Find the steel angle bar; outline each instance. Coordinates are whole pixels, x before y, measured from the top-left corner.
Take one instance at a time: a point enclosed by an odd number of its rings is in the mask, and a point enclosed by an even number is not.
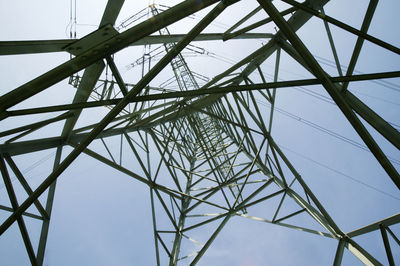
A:
[[[12,156],[14,155],[23,154],[48,149],[57,147],[61,145],[65,145],[65,142],[63,138],[59,137],[51,137],[53,138],[35,139],[37,140],[24,141],[13,143],[0,144],[0,154],[4,154],[7,153]]]
[[[162,239],[158,232],[157,231],[157,236],[158,242],[159,240],[162,246],[166,252],[169,258],[170,256],[171,258],[171,253],[168,249],[167,245],[165,243]]]
[[[139,155],[130,138],[127,133],[124,133],[124,135],[131,149],[139,163],[148,180],[151,181],[151,177],[142,160]]]
[[[46,250],[47,240],[50,224],[50,219],[53,207],[54,197],[55,197],[56,181],[50,185],[47,196],[46,205],[46,211],[49,217],[49,219],[44,221],[42,224],[41,232],[38,246],[37,255],[37,260],[39,265],[43,265],[45,250]],[[57,148],[55,159],[54,158],[53,170],[58,167],[59,163],[60,163],[62,151],[62,147],[61,146]]]
[[[257,103],[256,104],[256,100],[252,91],[250,91],[246,93],[250,94],[250,99],[251,97],[252,102],[257,114],[259,120],[261,125],[264,130],[267,130],[264,120]]]
[[[65,52],[64,46],[65,47],[72,44],[78,40],[75,39],[59,39],[55,40],[40,40],[18,41],[0,41],[0,55],[12,55],[29,54],[42,53]],[[175,43],[182,39],[186,35],[182,34],[172,34],[168,36],[147,36],[130,44],[129,46],[139,46],[147,44],[152,44]],[[236,32],[235,36],[230,36],[230,39],[238,40],[241,39],[265,39],[272,38],[274,34],[264,33],[245,33],[238,35]],[[223,40],[223,33],[204,33],[198,35],[192,42],[203,41]],[[111,21],[103,25],[112,24]]]
[[[352,231],[346,234],[347,236],[351,238],[361,235],[366,234],[373,231],[378,230],[379,230],[379,225],[381,224],[387,227],[400,223],[400,213],[399,213],[392,216],[382,220],[376,222],[366,226]]]
[[[117,66],[116,66],[113,58],[110,55],[106,57],[106,60],[112,72],[112,73],[116,80],[123,95],[126,96],[128,92],[128,90],[126,86],[125,87],[125,83],[122,78],[122,77],[119,72]]]
[[[230,33],[231,32],[239,26],[241,25],[254,15],[261,10],[261,8],[260,6],[251,11],[251,12],[241,19],[227,30],[224,33],[225,35]]]
[[[346,117],[356,131],[374,155],[378,161],[392,180],[395,185],[400,189],[400,175],[391,163],[364,126],[355,114],[344,98],[329,79],[328,75],[324,71],[319,64],[300,39],[291,28],[290,26],[271,3],[265,0],[257,0],[260,4],[269,15],[291,43],[301,56],[317,78],[321,80],[324,87]]]
[[[276,93],[276,88],[273,88],[273,91],[270,100],[271,105],[270,112],[269,123],[268,128],[268,132],[272,133],[271,132],[272,128],[272,124],[275,107]],[[276,56],[274,74],[274,78],[273,82],[277,82],[278,80],[279,69],[281,54],[281,48],[278,48],[276,52]],[[265,163],[267,161],[267,157],[269,149],[270,144],[268,143],[267,143]],[[262,74],[262,72],[260,68],[258,68],[260,74],[265,84],[264,78]]]
[[[390,266],[394,266],[395,265],[391,249],[387,234],[386,230],[384,225],[380,224],[380,230],[383,242],[384,242],[384,245],[388,260]]]
[[[72,104],[80,102],[86,102],[88,99],[90,94],[95,86],[96,83],[104,69],[105,65],[104,65],[103,61],[99,61],[85,69],[83,76],[75,94]],[[64,125],[61,136],[67,138],[71,133],[75,125],[78,120],[82,110],[81,109],[77,109],[73,111],[74,117],[67,119]]]
[[[97,101],[85,102],[79,102],[68,104],[57,105],[42,107],[31,108],[15,110],[8,111],[6,112],[7,116],[16,116],[36,114],[42,113],[53,112],[63,111],[70,110],[89,108],[108,106],[115,105],[122,99],[120,98],[116,99],[102,100]]]
[[[155,210],[154,201],[154,195],[153,188],[150,188],[150,190],[151,208],[152,217],[153,231],[155,247],[156,258],[157,266],[160,266],[160,257],[159,252],[158,239],[157,226]],[[170,257],[170,254],[169,255]]]
[[[182,34],[172,34],[168,35],[155,35],[147,36],[131,44],[131,46],[139,45],[152,44],[159,44],[174,43],[179,41],[186,35]],[[201,41],[205,41],[224,40],[224,33],[203,33],[198,35],[198,36],[194,38],[193,42]],[[231,38],[234,39],[265,39],[272,38],[274,34],[264,33],[244,33]],[[1,46],[1,41],[0,44]]]
[[[345,241],[342,237],[338,242],[338,246],[335,255],[335,257],[333,265],[336,266],[340,266],[342,261],[343,255],[345,245]]]
[[[217,220],[226,216],[229,212],[225,212],[227,213],[219,213],[215,215],[202,215],[205,216],[214,216],[214,217],[209,219],[196,224],[190,226],[183,229],[182,232],[190,231],[191,230],[199,227],[212,222]]]
[[[353,110],[358,114],[383,136],[396,147],[400,150],[400,132],[391,125],[365,104],[353,94],[347,90],[344,97]]]
[[[292,229],[298,230],[300,231],[314,234],[330,238],[333,238],[332,235],[328,234],[324,232],[319,231],[306,228],[289,224],[283,223],[276,223],[270,220],[258,217],[252,216],[245,214],[235,214],[238,216],[249,219],[262,222],[280,226],[285,227]]]
[[[39,220],[43,220],[45,219],[41,216],[36,214],[25,212],[21,215],[25,216]],[[0,210],[9,211],[7,212],[12,212],[14,211],[13,208],[11,208],[6,206],[0,205]]]
[[[155,193],[159,200],[159,201],[161,204],[171,223],[177,232],[179,231],[178,224],[177,226],[176,221],[170,212],[168,208],[160,194],[157,189],[154,188]]]
[[[272,219],[272,223],[273,222],[275,221],[278,214],[282,205],[287,194],[286,190],[282,197],[276,210],[274,215]]]
[[[126,0],[108,0],[107,4],[100,23],[100,27],[109,24],[114,25],[116,20],[125,1]]]
[[[282,169],[278,158],[276,154],[276,152],[273,146],[271,146],[271,150],[273,157],[275,161],[274,163],[272,160],[271,160],[274,165],[276,169],[280,175],[285,186],[288,187],[289,187],[286,180],[285,176]]]
[[[19,127],[0,132],[0,137],[2,137],[17,133],[24,131],[33,130],[38,129],[49,124],[60,121],[61,120],[66,119],[74,115],[72,114],[74,113],[66,112],[56,117],[48,119],[33,123],[29,124]]]
[[[366,265],[371,266],[379,266],[384,265],[381,263],[371,255],[354,241],[351,239],[345,239],[345,247],[351,252],[362,262]]]
[[[268,95],[268,96],[264,93],[261,91],[259,91],[262,96],[267,99],[268,102],[272,103],[272,96],[269,90],[266,90],[266,92]],[[260,67],[261,66],[257,66],[257,70],[260,77],[262,81],[262,83],[267,83],[267,82],[263,73]],[[278,54],[278,50],[280,54],[280,48],[278,48],[277,51]]]
[[[115,161],[114,157],[110,151],[107,145],[103,139],[104,138],[100,138],[100,139],[108,154],[113,162],[116,163],[116,159]]]
[[[272,54],[275,48],[276,48],[276,44],[275,39],[272,39],[265,45],[258,49],[254,52],[243,59],[231,67],[220,74],[216,76],[202,87],[203,88],[207,88],[214,84],[215,84],[222,79],[229,75],[234,71],[238,69],[248,63],[252,61],[256,58],[262,55],[268,54]]]
[[[275,220],[275,222],[280,222],[287,219],[297,215],[307,210],[304,208],[300,210],[290,214],[281,218]]]
[[[122,165],[123,148],[122,149],[123,145],[123,136],[121,133],[120,138],[120,143],[119,158],[119,165]]]
[[[327,33],[328,38],[332,52],[338,72],[339,76],[343,76],[343,75],[339,59],[337,53],[336,47],[335,46],[330,28],[328,23],[324,20],[324,23],[325,29]],[[323,7],[322,9],[321,7],[321,12],[324,16],[325,14]]]
[[[238,97],[233,97],[235,103],[239,114],[240,120],[246,127],[249,127],[247,123],[247,119],[243,112],[241,107],[240,107]],[[243,136],[245,136],[247,141],[246,144],[249,145],[249,146],[254,153],[256,153],[257,150],[255,142],[253,137],[252,134],[247,134]],[[254,116],[251,111],[250,111],[249,115],[252,116],[252,117],[254,121]],[[226,103],[229,107],[230,105],[229,101],[226,101]],[[243,101],[240,102],[243,104]],[[250,133],[249,131],[248,133]]]
[[[67,139],[60,136],[58,137],[52,137],[33,140],[10,143],[0,144],[0,153],[4,154],[7,153],[12,156],[16,155],[29,153],[48,149],[55,148],[61,145],[62,146],[66,145]],[[104,138],[131,132],[148,129],[150,125],[149,126],[137,127],[132,126],[128,128],[120,128],[109,130],[104,131],[98,135],[95,139]],[[88,133],[70,134],[69,141],[75,142],[79,142],[86,138],[90,134]],[[88,129],[94,128],[93,126]]]
[[[173,248],[171,252],[170,265],[176,265],[178,260],[179,260],[179,255],[182,237],[182,231],[184,227],[186,219],[187,213],[187,208],[189,207],[190,203],[190,199],[184,197],[181,202],[181,207],[179,219],[178,224],[178,230],[175,235],[174,243],[173,244]],[[191,175],[190,175],[186,184],[185,194],[190,194],[190,188],[192,180]],[[190,170],[194,167],[195,161],[193,159],[190,165]]]
[[[359,55],[361,51],[364,40],[360,35],[357,39],[347,70],[346,75],[352,75],[358,60]],[[369,3],[368,8],[365,15],[360,31],[366,33],[367,33],[369,27],[376,9],[378,2],[378,0],[371,0]],[[342,86],[342,91],[346,91],[348,87],[349,83],[348,82],[344,82]]]
[[[76,40],[66,39],[61,39],[57,40],[40,40],[18,41],[0,41],[0,55],[10,55],[25,54],[42,53],[59,52],[63,52],[64,50],[63,48],[68,45],[73,43]]]

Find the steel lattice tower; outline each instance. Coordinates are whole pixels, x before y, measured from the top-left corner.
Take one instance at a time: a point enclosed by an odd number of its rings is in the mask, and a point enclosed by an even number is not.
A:
[[[109,0],[97,30],[79,39],[19,41],[0,41],[1,56],[61,52],[68,53],[70,59],[15,89],[4,88],[0,97],[1,140],[0,149],[0,166],[4,189],[0,193],[9,200],[9,205],[0,205],[1,217],[0,234],[4,237],[13,227],[18,226],[18,237],[22,237],[31,265],[44,265],[49,228],[58,226],[52,223],[53,203],[61,186],[56,186],[58,179],[78,157],[86,156],[129,177],[149,191],[151,219],[142,222],[152,223],[154,254],[153,265],[195,265],[204,258],[226,225],[236,218],[262,221],[270,230],[280,227],[328,239],[336,244],[332,253],[333,265],[341,265],[345,249],[366,265],[394,264],[400,243],[396,232],[400,217],[398,213],[349,231],[337,222],[316,191],[307,183],[278,143],[272,129],[276,101],[280,90],[302,86],[323,91],[363,142],[362,146],[374,156],[388,181],[397,193],[400,186],[397,160],[383,152],[385,146],[397,152],[400,148],[400,134],[393,124],[383,118],[349,89],[350,84],[361,82],[380,82],[387,79],[399,80],[400,71],[381,69],[367,73],[356,73],[356,67],[366,43],[395,57],[400,55],[400,48],[369,33],[379,0],[370,0],[361,14],[360,27],[354,27],[326,13],[324,7],[335,6],[335,0],[307,0],[301,3],[293,0],[270,1],[266,0],[252,1],[253,9],[227,21],[229,29],[221,33],[207,33],[206,29],[219,17],[244,1],[186,0],[170,8],[153,4],[132,16],[117,27],[116,22],[124,0]],[[224,69],[213,69],[214,75],[209,79],[193,71],[185,56],[186,51],[212,55],[196,45],[203,41],[218,41],[227,46],[236,41],[251,42],[262,39],[264,44],[246,54],[238,50],[241,60]],[[52,170],[38,184],[32,185],[19,165],[18,157],[48,150],[55,150]],[[311,21],[322,23],[325,31],[312,33],[327,36],[330,46],[320,48],[332,52],[335,71],[329,71],[310,50],[307,41],[299,32],[306,30]],[[61,84],[74,92],[74,98],[61,104],[50,102],[35,102],[26,108],[23,104],[48,89]],[[333,29],[344,32],[354,40],[354,46],[348,47],[351,56],[346,68],[342,68],[332,33]],[[117,59],[133,47],[144,49],[143,55],[129,67],[141,70],[128,82]],[[281,79],[280,67],[282,54],[309,76],[302,79]],[[386,262],[359,243],[358,237],[380,232],[379,246],[384,250]],[[171,28],[177,22],[190,18],[197,12],[202,12],[201,19],[184,34],[174,34]],[[171,74],[172,78],[156,86],[154,80]],[[93,109],[101,111],[89,113],[88,117],[98,116],[96,122],[82,117]],[[274,29],[273,33],[258,32],[267,25]],[[272,75],[266,76],[266,64],[273,67]],[[39,222],[34,235],[29,228]],[[22,118],[16,127],[11,121]]]

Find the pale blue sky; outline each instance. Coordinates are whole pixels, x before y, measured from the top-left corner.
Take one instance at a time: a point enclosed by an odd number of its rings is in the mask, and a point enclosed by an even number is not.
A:
[[[155,265],[154,244],[152,229],[149,191],[148,187],[84,155],[76,160],[61,176],[58,183],[44,265]],[[360,149],[276,111],[272,133],[273,137],[342,230],[348,232],[399,212],[400,193],[370,152]],[[217,238],[199,265],[332,265],[337,245],[336,240],[234,216]],[[67,38],[71,1],[32,1],[20,0],[0,4],[0,40],[38,40]],[[337,107],[304,93],[304,89],[285,88],[278,90],[276,107],[358,142],[362,141]],[[0,57],[1,80],[0,95],[23,84],[69,59],[66,53],[8,56]],[[400,78],[383,83],[362,82],[351,84],[349,89],[384,118],[400,126]],[[399,2],[394,0],[379,2],[369,33],[400,48],[400,38],[397,33]],[[320,58],[321,66],[332,75],[337,75],[336,69],[325,63],[334,61],[322,21],[314,17],[298,33],[311,52]],[[366,41],[355,69],[361,73],[396,71],[400,68],[398,56]],[[0,265],[28,265],[29,261],[15,223],[0,239]],[[356,27],[361,25],[368,1],[331,0],[325,7],[325,13]],[[77,38],[96,30],[107,1],[77,1]],[[40,159],[45,160],[40,166],[26,172],[26,178],[34,188],[49,174],[53,161],[54,149],[15,157],[20,169],[25,170]],[[204,42],[195,44],[217,54],[238,61],[261,46],[266,40],[244,41],[230,43]],[[76,90],[64,81],[17,106],[21,108],[71,102]],[[227,9],[206,32],[222,32],[224,25],[238,20],[256,6],[256,1],[243,1]],[[143,48],[130,48],[115,56],[125,82],[136,83],[139,71],[123,68],[141,56]],[[355,42],[355,37],[331,26],[341,64],[347,67]],[[187,58],[189,66],[198,73],[211,77],[231,65],[209,58]],[[375,232],[355,239],[358,243],[383,263],[388,264],[379,232]],[[282,52],[279,79],[284,80],[307,78],[311,75]],[[147,6],[148,1],[131,1],[127,0],[116,24]],[[0,131],[20,125],[28,121],[49,118],[49,113],[25,118],[8,119],[0,122]],[[400,152],[368,126],[371,133],[387,155],[399,161]],[[206,13],[202,12],[196,17],[171,27],[171,33],[184,33]],[[26,218],[35,251],[38,243],[40,223]],[[107,110],[94,109],[86,112],[78,125],[99,120],[99,114],[105,114]],[[273,74],[275,54],[261,66],[269,82]],[[360,265],[360,261],[346,250],[342,265]],[[129,168],[142,174],[132,155],[126,155],[124,159]],[[0,204],[9,206],[4,184],[0,181]],[[303,214],[295,222],[321,230]],[[150,84],[156,86],[171,76],[170,72],[165,71]],[[46,132],[50,135],[59,135],[61,123],[57,123]],[[329,97],[321,86],[309,86],[308,90]],[[358,181],[353,180],[305,159],[310,158]],[[400,260],[400,247],[393,245],[392,251],[396,259]],[[276,32],[271,25],[256,30],[256,32]],[[205,229],[206,233],[194,231],[193,235],[201,239],[212,230]],[[94,142],[91,147],[106,154],[99,142]],[[260,106],[267,115],[269,107],[260,99]],[[0,211],[0,222],[8,217],[8,212]],[[390,227],[400,237],[400,225]],[[119,136],[105,141],[117,145]],[[257,19],[265,18],[265,11],[257,13]],[[156,1],[161,4],[174,5],[169,1]],[[268,209],[275,201],[263,205]],[[160,213],[160,224],[166,220]],[[253,209],[256,214],[262,213],[261,209]],[[181,265],[187,265],[190,261],[184,260]],[[26,195],[21,193],[20,203]],[[18,193],[22,189],[15,184]],[[258,81],[256,75],[250,77]],[[118,147],[113,150],[118,155]],[[72,149],[67,148],[64,155]]]

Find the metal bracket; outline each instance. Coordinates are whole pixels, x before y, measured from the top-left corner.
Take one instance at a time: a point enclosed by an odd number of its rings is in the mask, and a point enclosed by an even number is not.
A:
[[[89,50],[94,47],[104,42],[118,34],[119,34],[117,30],[110,24],[108,24],[101,27],[97,30],[76,41],[75,42],[64,47],[62,48],[66,51],[76,56],[78,56]]]

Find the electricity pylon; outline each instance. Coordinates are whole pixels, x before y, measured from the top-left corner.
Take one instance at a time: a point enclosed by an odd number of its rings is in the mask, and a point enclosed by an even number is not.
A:
[[[85,154],[133,178],[149,187],[155,250],[155,265],[197,264],[232,217],[239,216],[330,238],[338,243],[333,265],[340,265],[345,247],[365,264],[378,265],[382,264],[353,238],[380,230],[389,265],[395,265],[388,235],[399,245],[399,240],[390,227],[400,222],[400,213],[347,233],[343,231],[274,140],[271,130],[277,90],[286,87],[318,85],[325,90],[377,160],[395,187],[400,188],[400,178],[391,158],[387,157],[361,121],[360,117],[396,148],[400,149],[400,133],[347,89],[350,82],[400,77],[400,71],[353,74],[364,42],[369,42],[398,56],[400,52],[399,48],[368,34],[369,29],[378,1],[370,1],[360,29],[352,27],[324,13],[325,0],[311,0],[301,3],[291,0],[281,0],[290,7],[282,11],[274,1],[258,0],[256,8],[238,21],[229,21],[231,27],[224,33],[202,33],[229,6],[234,7],[238,1],[188,0],[161,12],[153,4],[149,8],[151,16],[147,18],[143,10],[123,26],[127,30],[119,32],[113,27],[124,0],[108,2],[98,30],[78,40],[1,42],[1,55],[65,51],[71,54],[71,59],[16,89],[8,91],[0,97],[0,118],[6,122],[14,117],[48,113],[53,114],[51,118],[2,131],[0,135],[4,140],[0,146],[0,166],[3,180],[11,206],[0,206],[9,215],[0,226],[1,235],[17,222],[31,265],[43,265],[57,180],[80,154]],[[255,39],[268,37],[268,42],[204,84],[199,85],[182,52],[194,41],[211,40]],[[311,18],[321,19],[325,26],[336,62],[338,77],[328,74],[297,34]],[[54,168],[36,189],[32,188],[12,157],[47,149],[56,149]],[[22,109],[15,106],[65,79],[77,89],[72,103]],[[136,45],[146,46],[142,62],[141,77],[131,83],[125,82],[114,59],[122,51]],[[351,34],[357,39],[347,71],[343,76],[330,29],[332,25]],[[314,77],[309,79],[278,81],[279,67],[283,51]],[[185,35],[174,35],[166,28],[172,24],[210,6],[207,14]],[[108,111],[97,123],[76,127],[78,119],[86,109],[106,106]],[[156,87],[148,84],[170,65],[174,76],[176,88]],[[35,252],[27,228],[26,217],[41,221],[40,241]],[[60,135],[22,139],[58,121],[64,121]],[[272,210],[272,215],[265,217],[255,217],[252,212],[277,197],[279,202]],[[28,196],[19,203],[10,174],[11,169]],[[269,82],[263,73],[263,63],[275,55],[273,79]],[[150,63],[150,46],[159,43],[165,48],[160,58]],[[277,33],[258,33],[248,32],[268,23],[276,24]],[[295,219],[302,215],[312,218],[317,226],[303,227]],[[265,19],[237,29],[261,11],[266,15]],[[105,139],[114,137],[120,139],[119,147],[107,145]],[[110,70],[113,77],[111,81],[101,76],[105,69]],[[197,230],[201,230],[204,241],[196,240]],[[45,204],[38,199],[44,192],[47,196]],[[132,160],[122,158],[127,148]],[[269,110],[260,104],[260,99],[269,103]],[[33,204],[38,214],[27,211]],[[95,151],[101,145],[105,148],[105,152]],[[66,150],[66,145],[73,148],[69,154]],[[83,76],[77,75],[83,69]]]

